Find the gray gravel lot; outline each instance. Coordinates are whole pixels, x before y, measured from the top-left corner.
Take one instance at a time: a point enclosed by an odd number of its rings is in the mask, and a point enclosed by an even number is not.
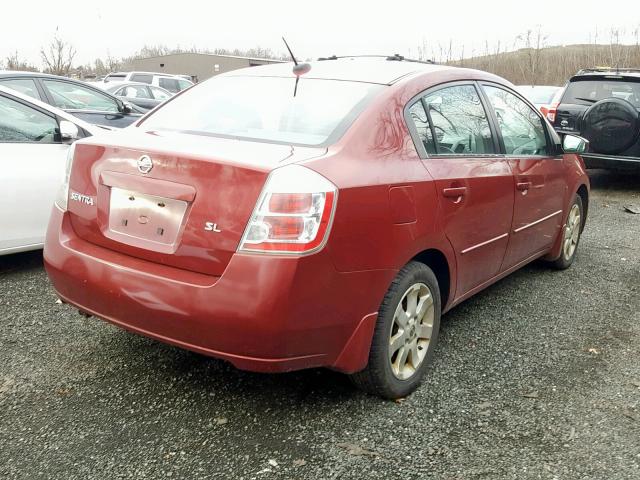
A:
[[[623,205],[640,202],[640,178],[595,172],[589,218],[575,265],[565,272],[555,272],[536,262],[469,300],[445,316],[436,358],[421,389],[399,404],[359,394],[340,374],[322,370],[270,375],[241,372],[224,363],[121,331],[96,319],[84,319],[68,306],[59,304],[43,270],[40,252],[0,257],[0,479],[143,479],[168,478],[201,479],[363,479],[427,478],[452,479],[640,479],[640,216],[624,212]]]

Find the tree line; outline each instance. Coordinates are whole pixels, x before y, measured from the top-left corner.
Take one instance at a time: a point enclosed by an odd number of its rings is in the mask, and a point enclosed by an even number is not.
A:
[[[539,26],[517,36],[510,46],[498,42],[491,46],[486,42],[482,51],[465,52],[465,47],[455,47],[453,40],[431,44],[425,41],[417,47],[418,59],[431,60],[439,63],[483,70],[499,75],[516,84],[561,85],[573,74],[583,68],[604,66],[609,67],[631,67],[640,68],[640,27],[630,32],[613,29],[603,35],[596,32],[590,35],[589,43],[563,46],[548,46],[548,37]],[[201,53],[242,56],[268,59],[289,60],[288,55],[258,46],[250,49],[205,49],[176,47],[172,48],[162,45],[146,45],[131,56],[120,58],[109,56],[81,65],[74,63],[77,50],[56,33],[51,42],[40,50],[41,63],[39,67],[20,58],[17,51],[0,62],[0,69],[41,71],[57,75],[87,78],[105,75],[116,70],[132,70],[136,59],[179,53]]]

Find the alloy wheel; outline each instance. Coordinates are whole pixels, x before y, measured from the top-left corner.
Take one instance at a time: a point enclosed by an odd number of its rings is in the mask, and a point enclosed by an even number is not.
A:
[[[574,254],[579,240],[581,224],[581,219],[580,208],[578,204],[574,204],[571,209],[564,229],[563,250],[563,255],[566,260],[570,260]]]
[[[392,372],[395,377],[401,380],[406,380],[414,375],[424,360],[429,346],[433,330],[435,313],[433,297],[429,287],[423,283],[415,283],[407,289],[396,308],[389,336],[389,345],[388,354]]]

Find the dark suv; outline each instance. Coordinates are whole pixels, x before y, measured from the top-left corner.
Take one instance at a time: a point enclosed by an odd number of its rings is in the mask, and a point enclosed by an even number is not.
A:
[[[581,70],[569,80],[557,106],[557,110],[548,115],[558,133],[565,134],[579,135],[590,141],[589,152],[583,155],[587,168],[632,169],[640,170],[640,69],[611,69],[597,68]]]

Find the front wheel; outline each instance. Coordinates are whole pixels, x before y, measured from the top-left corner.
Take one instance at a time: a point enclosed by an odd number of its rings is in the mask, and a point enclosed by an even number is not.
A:
[[[550,264],[557,269],[566,269],[572,264],[576,256],[582,230],[583,220],[583,205],[581,197],[576,194],[570,207],[568,217],[562,233],[562,245],[561,254],[559,258]]]
[[[369,393],[390,399],[394,399],[406,396],[417,388],[422,380],[436,344],[439,329],[441,310],[440,292],[436,277],[430,268],[420,262],[409,262],[397,275],[386,294],[380,308],[370,351],[368,365],[363,371],[351,375],[352,381],[360,388]]]

